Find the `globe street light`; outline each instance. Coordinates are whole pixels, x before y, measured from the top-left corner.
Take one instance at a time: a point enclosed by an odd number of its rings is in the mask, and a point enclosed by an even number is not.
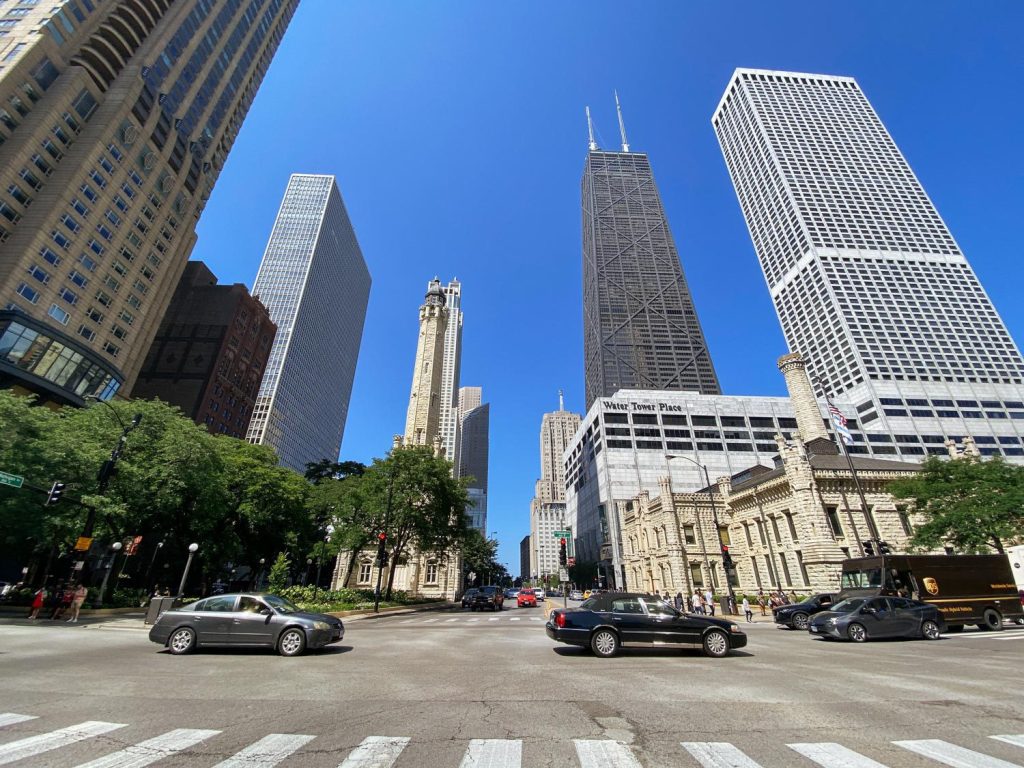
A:
[[[108,579],[118,552],[122,549],[122,543],[118,541],[111,544],[111,555],[107,563],[99,592],[93,605],[97,606],[102,604],[108,581]]]
[[[332,524],[328,524],[325,529],[325,535],[321,545],[320,555],[318,559],[316,581],[314,588],[313,600],[315,603],[321,577],[321,571],[327,543],[333,535],[335,528]]]
[[[260,558],[259,562],[260,568],[256,583],[256,591],[259,591],[262,582],[265,563],[266,562],[265,558]]]
[[[154,549],[153,554],[145,575],[145,587],[148,591],[150,587],[150,578],[151,572],[158,554],[164,545],[164,541],[159,541]]]
[[[191,543],[188,548],[189,554],[179,587],[177,594],[179,598],[183,596],[186,583],[191,564],[194,556],[199,547],[198,543]]]

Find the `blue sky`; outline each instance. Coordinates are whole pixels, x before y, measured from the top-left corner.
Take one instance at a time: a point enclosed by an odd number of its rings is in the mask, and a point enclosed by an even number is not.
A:
[[[950,2],[774,3],[624,2],[302,0],[199,224],[195,252],[225,282],[252,284],[290,172],[335,173],[374,282],[342,452],[342,458],[367,461],[388,451],[392,434],[403,431],[416,340],[418,307],[430,277],[461,279],[465,317],[462,384],[482,386],[491,407],[489,530],[501,540],[501,559],[519,573],[519,540],[529,532],[529,502],[539,470],[538,433],[542,413],[557,408],[557,389],[565,389],[567,408],[583,409],[579,183],[586,149],[584,106],[590,104],[603,147],[618,143],[612,90],[619,89],[633,150],[648,152],[723,389],[727,394],[785,394],[774,360],[787,351],[711,126],[710,117],[735,67],[741,66],[856,76],[970,260],[1018,343],[1024,338],[1019,231],[1024,192],[1021,146],[1024,5],[1011,1],[975,5]]]

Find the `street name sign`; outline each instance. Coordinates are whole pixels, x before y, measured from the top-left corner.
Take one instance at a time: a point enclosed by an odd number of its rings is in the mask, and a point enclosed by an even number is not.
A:
[[[6,485],[15,488],[21,488],[24,481],[23,477],[3,472],[0,472],[0,485]]]
[[[571,537],[571,531],[566,530],[564,531],[554,531],[553,534],[555,538],[567,538],[567,539]]]

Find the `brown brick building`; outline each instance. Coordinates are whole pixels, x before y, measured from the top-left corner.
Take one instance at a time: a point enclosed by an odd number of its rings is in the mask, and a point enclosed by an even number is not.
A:
[[[216,433],[244,439],[276,330],[264,305],[241,284],[221,285],[203,262],[193,261],[188,263],[144,362],[132,393],[136,398],[157,398],[178,406],[191,418]]]

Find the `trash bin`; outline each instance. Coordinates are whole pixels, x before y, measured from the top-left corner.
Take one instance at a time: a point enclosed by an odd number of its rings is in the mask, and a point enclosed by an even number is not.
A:
[[[165,611],[175,607],[175,603],[178,602],[176,597],[155,597],[151,599],[144,622],[147,625],[155,623],[158,617]]]

